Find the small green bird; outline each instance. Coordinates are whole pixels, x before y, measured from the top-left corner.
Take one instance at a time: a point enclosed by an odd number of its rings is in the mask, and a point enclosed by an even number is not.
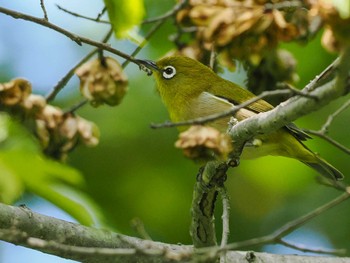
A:
[[[236,84],[224,79],[219,76],[208,67],[195,60],[187,57],[177,56],[170,56],[155,62],[148,60],[138,60],[138,62],[150,69],[154,72],[157,88],[173,122],[184,121],[223,112],[231,109],[234,105],[238,105],[254,97],[254,94]],[[343,174],[334,167],[307,148],[302,142],[310,137],[291,123],[278,130],[265,135],[260,135],[245,144],[241,157],[248,159],[256,158],[268,155],[283,156],[296,159],[304,163],[314,169],[325,177],[337,180],[343,179]],[[239,121],[243,120],[259,113],[271,110],[274,107],[264,100],[259,100],[240,110],[233,116]],[[226,132],[230,117],[212,121],[208,125],[217,129],[222,132]]]

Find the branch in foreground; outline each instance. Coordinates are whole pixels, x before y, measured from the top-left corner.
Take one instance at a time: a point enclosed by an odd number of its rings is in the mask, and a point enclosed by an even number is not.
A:
[[[178,253],[177,257],[187,255],[192,250],[190,246],[170,245],[144,240],[115,233],[110,231],[83,226],[35,213],[26,208],[16,207],[0,204],[0,239],[14,244],[36,249],[43,252],[70,259],[87,262],[126,262],[125,257],[132,255],[133,260],[137,262],[139,256],[148,253],[149,262],[154,262],[158,258],[166,259],[166,253],[171,257],[172,253]]]
[[[186,246],[174,245],[144,240],[115,233],[110,231],[87,227],[42,215],[38,214],[27,209],[0,204],[0,239],[14,244],[23,246],[47,253],[74,260],[93,263],[118,262],[193,262],[194,257],[191,246]],[[263,253],[232,251],[228,251],[224,256],[225,262],[245,263],[250,262],[249,259],[254,259],[254,262],[286,262],[301,263],[305,262],[330,263],[337,263],[346,262],[350,258],[322,257],[312,257],[289,255],[278,255]],[[213,248],[205,248],[205,250],[215,252],[221,248],[215,247]]]

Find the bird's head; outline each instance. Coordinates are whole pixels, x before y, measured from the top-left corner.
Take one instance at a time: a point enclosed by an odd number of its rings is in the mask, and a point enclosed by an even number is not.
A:
[[[169,56],[171,57],[166,57],[156,62],[148,60],[138,60],[139,63],[151,70],[154,74],[157,83],[157,87],[162,97],[169,95],[173,96],[179,93],[186,95],[192,93],[199,93],[205,90],[205,89],[212,81],[213,75],[216,79],[216,74],[211,69],[197,61],[188,57],[178,56]]]

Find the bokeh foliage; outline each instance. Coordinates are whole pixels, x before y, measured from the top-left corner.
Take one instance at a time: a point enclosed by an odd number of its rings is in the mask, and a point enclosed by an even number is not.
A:
[[[69,165],[80,171],[86,180],[84,189],[100,208],[103,215],[105,226],[127,234],[136,235],[130,223],[136,217],[141,219],[151,237],[155,240],[176,243],[191,243],[189,232],[192,191],[199,165],[185,159],[180,151],[173,148],[178,132],[174,129],[153,130],[148,126],[152,122],[161,122],[169,118],[155,90],[153,80],[138,70],[136,66],[130,64],[126,70],[129,80],[129,91],[121,104],[116,107],[103,106],[96,108],[86,106],[78,111],[79,115],[96,123],[101,133],[100,144],[94,148],[80,147],[70,154],[67,161]],[[270,232],[280,225],[305,213],[324,203],[338,194],[335,190],[322,186],[315,181],[316,173],[297,161],[280,157],[267,157],[256,160],[242,161],[239,167],[231,170],[226,184],[231,198],[231,232],[230,241],[237,241],[262,235]],[[331,62],[336,56],[326,52],[320,45],[320,34],[307,44],[284,43],[283,47],[291,52],[297,60],[297,69],[300,80],[297,86],[302,88]],[[346,203],[323,215],[305,226],[329,240],[336,247],[350,247],[350,230],[347,226],[347,219],[350,215],[350,206]],[[175,32],[175,26],[169,21],[152,37],[147,46],[137,57],[143,58],[158,59],[175,46],[168,37]],[[348,156],[320,139],[314,139],[307,144],[345,174],[348,183]],[[328,116],[344,102],[344,98],[318,111],[295,122],[301,127],[318,129]],[[347,110],[331,126],[331,135],[345,145],[350,145],[347,121],[350,114]],[[163,14],[173,6],[174,2],[170,0],[164,1],[149,0],[145,2],[147,16],[152,17]],[[57,104],[66,105],[78,99],[65,95]],[[218,205],[217,218],[218,237],[220,235],[220,205]],[[144,25],[141,29],[141,34],[146,33],[150,25]],[[24,167],[29,159],[18,162],[19,167]],[[224,76],[234,81],[231,72],[226,72]],[[78,90],[78,86],[71,85],[66,88]],[[82,51],[77,47],[77,53]]]

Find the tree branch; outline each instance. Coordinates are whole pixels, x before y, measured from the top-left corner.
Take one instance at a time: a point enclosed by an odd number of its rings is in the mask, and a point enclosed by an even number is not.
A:
[[[95,48],[77,63],[74,67],[69,70],[66,74],[55,86],[52,90],[46,97],[46,101],[52,101],[56,96],[64,87],[72,77],[74,74],[75,70],[87,61],[100,50],[96,48]],[[111,28],[103,39],[101,43],[106,43],[112,35],[113,33],[113,29]]]
[[[334,146],[342,151],[347,154],[350,154],[350,148],[347,147],[340,143],[328,136],[324,133],[321,131],[316,131],[307,129],[303,129],[305,132],[310,134],[311,135],[317,136],[323,139]]]
[[[226,179],[226,173],[228,166],[224,163],[213,162],[206,163],[205,168],[201,168],[197,177],[197,181],[194,187],[192,206],[192,222],[190,230],[194,246],[196,248],[216,246],[217,245],[214,216],[215,204],[219,190],[218,189],[223,186],[223,183]]]
[[[48,17],[45,5],[44,0],[40,0],[40,5],[44,15],[44,19],[48,21]]]
[[[10,206],[8,205],[0,204],[0,240],[1,240],[65,258],[89,263],[130,262],[194,262],[200,255],[193,251],[192,246],[176,245],[168,244],[135,238],[115,233],[110,231],[87,227],[46,216],[33,212],[27,208]],[[285,262],[302,263],[306,262],[329,263],[337,263],[346,262],[350,258],[322,257],[309,257],[290,255],[278,255],[263,253],[259,253],[235,251],[223,251],[223,256],[224,262],[246,263],[253,261],[248,259],[253,259],[257,262]],[[209,256],[217,253],[220,247],[213,247],[211,248],[202,248],[201,255],[208,259]]]
[[[256,238],[244,241],[234,243],[226,245],[223,249],[240,249],[253,246],[266,244],[277,243],[281,241],[283,237],[284,237],[307,222],[332,208],[349,199],[350,197],[349,189],[346,189],[345,193],[325,204],[302,216],[292,221],[288,222],[278,229],[271,234]]]
[[[95,22],[100,23],[106,24],[110,25],[111,23],[109,21],[105,20],[101,20],[100,17],[94,18],[93,18],[79,14],[75,12],[73,12],[60,6],[61,5],[56,4],[56,7],[60,10],[69,14],[76,17],[84,19]]]
[[[190,246],[170,245],[140,239],[126,236],[105,230],[87,227],[35,213],[27,208],[9,206],[0,203],[0,239],[14,244],[36,249],[43,252],[70,259],[87,262],[124,262],[125,257],[131,254],[136,262],[138,256],[146,254],[150,257],[150,263],[159,257],[164,259],[167,254],[170,258],[174,252],[178,253],[177,257],[188,257],[188,253],[192,250]]]
[[[238,147],[256,135],[268,133],[278,129],[299,118],[319,109],[320,109],[332,101],[348,93],[349,91],[350,83],[348,83],[349,73],[350,49],[347,49],[341,57],[338,67],[332,69],[332,71],[336,69],[337,74],[335,79],[329,81],[314,89],[310,86],[306,87],[311,91],[310,95],[317,96],[318,100],[307,98],[309,97],[299,96],[293,97],[267,112],[261,113],[239,122],[230,129],[229,133],[235,143],[235,146]],[[317,81],[313,82],[316,87],[322,79],[317,78]],[[326,77],[327,74],[323,75]]]

